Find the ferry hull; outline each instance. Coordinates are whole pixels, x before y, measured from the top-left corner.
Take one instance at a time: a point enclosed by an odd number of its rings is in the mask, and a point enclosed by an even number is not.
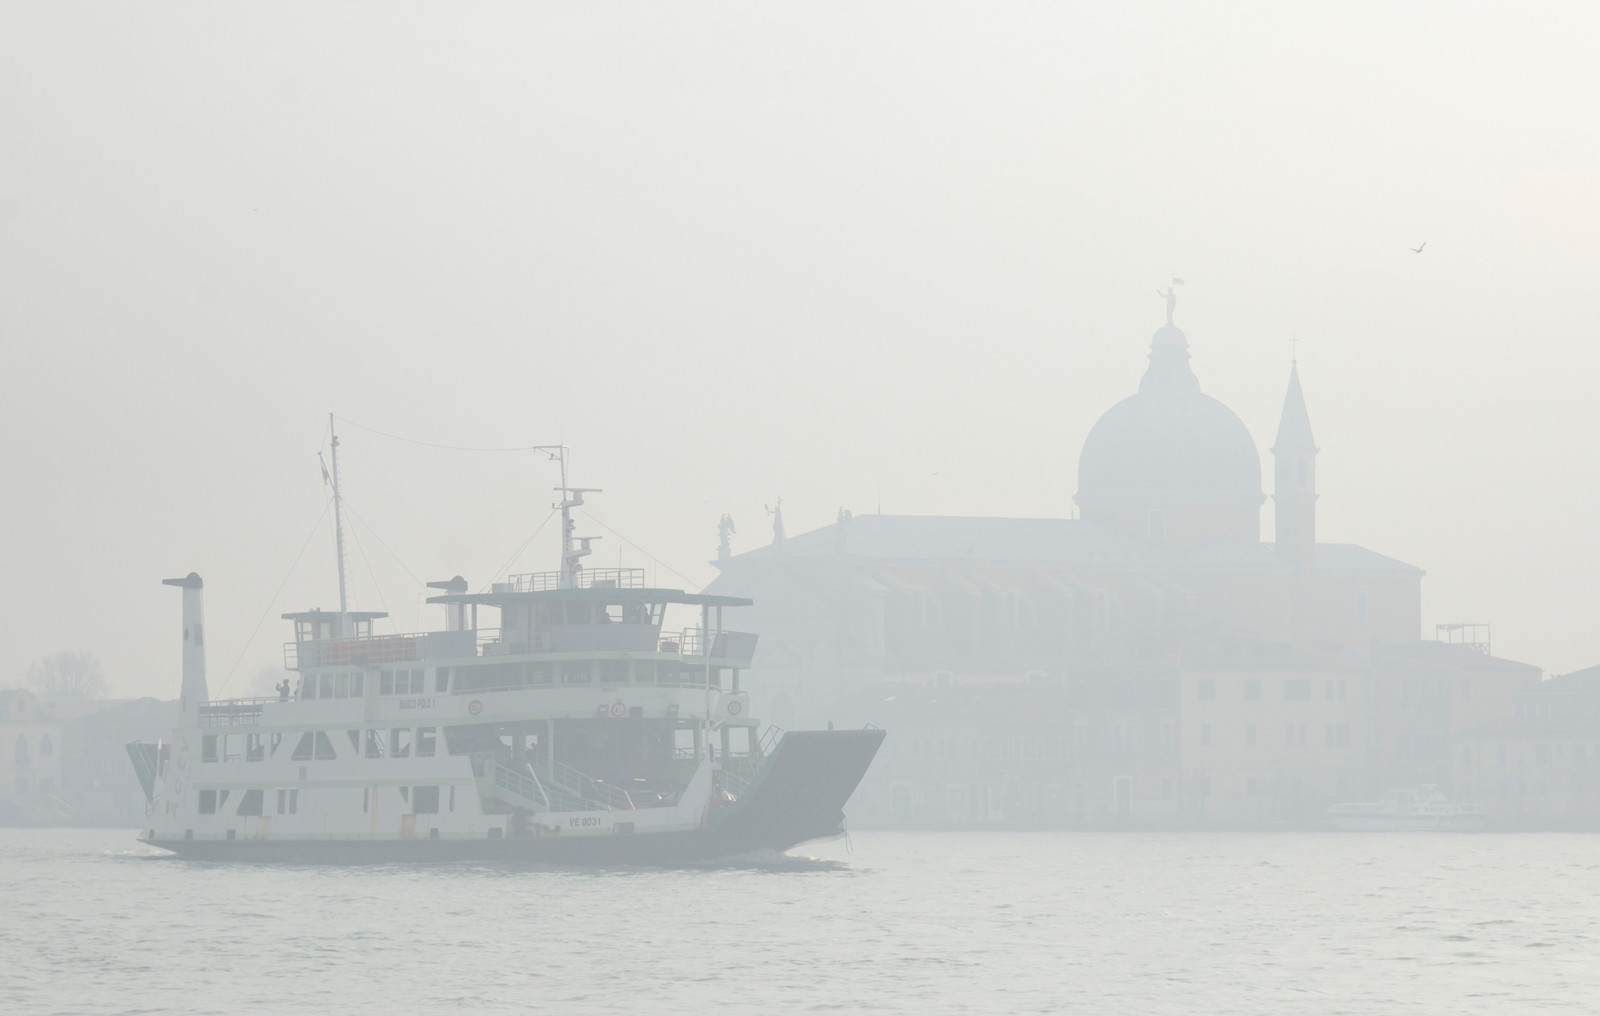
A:
[[[846,831],[843,807],[860,782],[886,735],[879,729],[841,731],[794,731],[785,736],[742,798],[713,807],[704,825],[696,829],[584,835],[542,832],[538,835],[501,837],[296,839],[284,838],[207,839],[140,838],[142,842],[191,859],[267,863],[345,863],[525,862],[570,865],[676,865],[699,864],[757,852],[786,850],[805,842],[835,837]],[[553,828],[533,821],[528,828]]]

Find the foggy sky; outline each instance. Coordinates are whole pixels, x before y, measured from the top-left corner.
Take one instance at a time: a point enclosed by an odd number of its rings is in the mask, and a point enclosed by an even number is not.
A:
[[[289,635],[278,612],[338,604],[317,454],[328,414],[434,443],[481,446],[568,442],[595,516],[655,555],[658,565],[597,525],[596,565],[646,565],[663,585],[709,581],[719,514],[735,516],[739,551],[770,538],[761,506],[782,494],[791,535],[854,512],[1069,517],[1082,438],[1104,409],[1135,390],[1170,273],[1186,278],[1177,309],[1203,389],[1238,412],[1263,450],[1264,486],[1294,338],[1319,445],[1319,539],[1358,543],[1425,568],[1423,622],[1491,621],[1496,653],[1560,672],[1600,662],[1596,641],[1595,286],[1600,272],[1600,83],[1591,66],[1597,16],[1579,4],[1519,16],[1489,5],[863,5],[5,5],[0,12],[0,334],[5,336],[2,686],[20,684],[28,662],[62,648],[97,652],[117,694],[177,694],[179,599],[158,580],[196,570],[206,578],[211,690],[237,694]],[[392,611],[398,631],[439,626],[415,579],[488,580],[549,512],[555,468],[534,454],[425,450],[346,426],[342,454],[357,539],[350,551],[354,606]],[[513,570],[556,567],[553,522]]]

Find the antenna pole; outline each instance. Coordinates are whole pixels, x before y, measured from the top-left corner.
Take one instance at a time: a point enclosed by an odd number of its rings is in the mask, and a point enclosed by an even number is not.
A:
[[[561,482],[558,490],[563,496],[557,507],[561,510],[562,524],[561,568],[559,575],[559,588],[566,589],[578,588],[581,568],[581,559],[591,553],[590,542],[600,537],[576,537],[572,509],[585,504],[584,493],[600,491],[596,488],[580,488],[568,486],[567,476],[566,447],[562,445],[550,446],[533,446],[533,450],[544,451],[559,462]]]
[[[341,627],[342,634],[350,634],[342,631],[345,627],[345,616],[348,612],[346,578],[346,565],[342,534],[342,510],[339,480],[338,459],[339,440],[334,430],[334,415],[329,413],[331,445],[332,480],[334,503],[335,529]]]

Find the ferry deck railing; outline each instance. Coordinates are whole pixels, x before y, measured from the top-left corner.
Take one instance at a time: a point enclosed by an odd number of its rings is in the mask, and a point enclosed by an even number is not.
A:
[[[645,569],[627,568],[594,568],[580,570],[575,577],[575,589],[601,589],[606,588],[635,589],[644,587]],[[509,575],[507,582],[502,584],[511,592],[540,592],[561,589],[562,572],[556,571]]]
[[[704,659],[709,648],[710,658],[729,660],[742,669],[751,665],[758,637],[753,633],[726,631],[707,632],[695,626],[676,631],[660,631],[653,626],[616,623],[550,626],[533,629],[486,628],[290,642],[283,644],[284,666],[290,670],[319,667],[397,664],[433,659],[451,659],[569,652],[652,653],[689,659]]]

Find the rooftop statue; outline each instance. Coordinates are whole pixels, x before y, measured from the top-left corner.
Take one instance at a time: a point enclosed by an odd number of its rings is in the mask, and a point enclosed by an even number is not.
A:
[[[1157,290],[1157,295],[1163,297],[1166,302],[1167,326],[1174,327],[1174,314],[1176,303],[1175,286],[1184,284],[1184,280],[1174,276],[1171,283],[1166,291]]]

